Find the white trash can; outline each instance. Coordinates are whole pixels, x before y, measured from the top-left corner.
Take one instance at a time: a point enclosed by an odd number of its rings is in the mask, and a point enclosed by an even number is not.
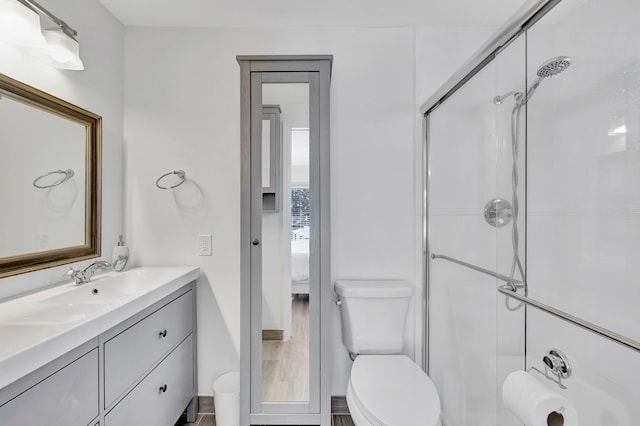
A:
[[[240,377],[239,372],[230,372],[218,377],[213,384],[214,399],[215,407],[215,420],[217,426],[239,426],[239,409],[240,403],[239,399],[240,391]]]

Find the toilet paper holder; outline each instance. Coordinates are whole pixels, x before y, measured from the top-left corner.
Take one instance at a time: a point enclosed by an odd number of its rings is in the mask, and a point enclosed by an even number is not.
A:
[[[543,375],[548,379],[558,384],[561,389],[566,389],[566,386],[562,384],[562,379],[566,379],[570,377],[572,372],[571,366],[566,355],[560,349],[552,348],[546,351],[542,359],[545,368],[544,372],[535,367],[531,367],[526,371],[534,370]],[[551,373],[552,377],[548,374]]]

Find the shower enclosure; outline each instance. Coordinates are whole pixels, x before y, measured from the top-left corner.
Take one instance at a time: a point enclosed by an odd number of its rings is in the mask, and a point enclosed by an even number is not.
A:
[[[439,390],[445,425],[522,425],[502,403],[502,384],[509,373],[525,369],[551,389],[569,399],[577,409],[581,426],[636,425],[640,416],[640,294],[640,51],[638,47],[640,6],[629,0],[537,0],[528,2],[422,106],[426,140],[424,145],[426,332],[426,369]],[[554,374],[558,353],[566,354],[571,370],[568,374]]]

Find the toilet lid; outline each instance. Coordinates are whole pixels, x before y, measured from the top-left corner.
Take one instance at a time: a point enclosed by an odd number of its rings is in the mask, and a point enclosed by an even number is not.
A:
[[[360,410],[373,425],[432,426],[439,425],[440,415],[440,401],[434,385],[427,375],[410,359],[403,355],[360,355],[356,359],[352,367],[349,384],[352,395]]]

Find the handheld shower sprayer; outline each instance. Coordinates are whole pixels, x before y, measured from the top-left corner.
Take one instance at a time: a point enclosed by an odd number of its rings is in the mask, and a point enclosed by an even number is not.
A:
[[[559,56],[550,59],[541,64],[536,73],[537,78],[526,91],[526,97],[524,93],[516,91],[510,91],[501,96],[496,96],[492,99],[495,105],[499,105],[507,98],[513,95],[516,102],[516,107],[522,106],[528,101],[544,79],[559,74],[568,68],[571,64],[571,58],[566,56]]]
[[[519,210],[518,189],[519,171],[518,162],[519,150],[520,116],[523,107],[530,99],[545,78],[553,76],[562,72],[570,66],[571,62],[571,58],[564,56],[559,56],[550,59],[541,64],[537,71],[537,79],[527,88],[526,92],[510,91],[500,96],[496,96],[492,99],[495,105],[500,105],[507,97],[514,96],[515,103],[511,113],[511,137],[512,159],[512,196],[511,205],[512,227],[512,246],[513,250],[512,263],[509,277],[514,278],[517,271],[522,279],[525,296],[528,294],[528,286],[524,269],[519,254],[519,241],[518,218]],[[514,291],[518,290],[514,286]]]
[[[501,105],[504,100],[510,96],[514,96],[516,100],[516,103],[519,103],[521,99],[522,95],[522,93],[520,92],[514,91],[510,91],[501,96],[495,96],[493,99],[494,104],[497,105]]]

